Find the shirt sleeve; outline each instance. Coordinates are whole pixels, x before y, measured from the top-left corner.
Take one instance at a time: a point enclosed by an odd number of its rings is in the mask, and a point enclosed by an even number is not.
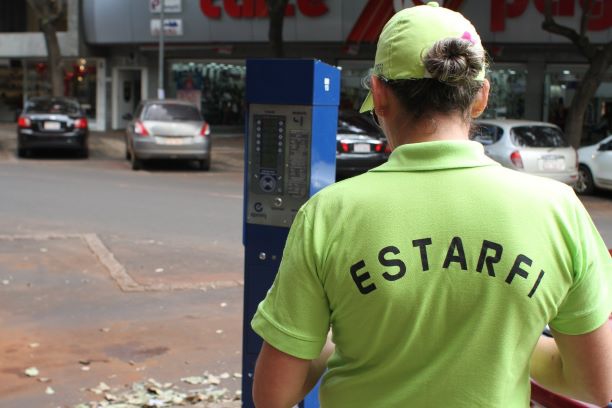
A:
[[[294,220],[288,236],[279,270],[272,285],[265,298],[258,306],[256,313],[251,323],[252,329],[269,344],[279,350],[295,357],[311,360],[318,357],[326,341],[330,319],[329,303],[317,270],[318,265],[314,233],[302,208]]]
[[[606,246],[587,211],[576,197],[575,207],[576,211],[576,235],[573,239],[576,244],[573,256],[574,272],[574,282],[558,311],[557,316],[550,322],[550,326],[557,331],[565,334],[576,335],[588,333],[598,328],[607,321],[612,311],[612,259]]]

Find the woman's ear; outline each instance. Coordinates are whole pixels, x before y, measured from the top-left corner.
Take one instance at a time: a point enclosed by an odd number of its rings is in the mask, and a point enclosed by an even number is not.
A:
[[[490,88],[490,84],[488,80],[484,78],[483,85],[477,94],[474,102],[471,109],[471,117],[476,118],[481,115],[486,108],[487,107]]]
[[[382,82],[376,75],[372,75],[371,82],[371,91],[373,99],[375,110],[378,116],[384,116],[385,111],[388,105],[388,101],[387,88]]]

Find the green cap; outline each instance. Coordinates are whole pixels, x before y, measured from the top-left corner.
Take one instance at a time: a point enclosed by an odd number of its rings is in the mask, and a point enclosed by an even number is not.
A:
[[[385,25],[380,35],[377,46],[373,71],[373,75],[380,75],[391,80],[432,78],[426,70],[422,58],[435,43],[446,38],[461,38],[469,41],[476,47],[483,49],[480,38],[473,25],[461,14],[446,8],[440,7],[437,2],[432,1],[425,5],[410,7],[397,12]],[[374,109],[372,96],[369,92],[359,112],[366,112]],[[482,81],[485,77],[485,68],[483,63],[483,69],[475,79]]]

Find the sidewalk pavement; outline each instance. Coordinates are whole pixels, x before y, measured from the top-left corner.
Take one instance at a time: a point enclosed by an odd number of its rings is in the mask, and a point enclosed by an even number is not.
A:
[[[112,256],[94,236],[66,235],[56,234],[47,236],[0,236],[0,321],[4,330],[0,340],[0,406],[7,408],[35,407],[40,408],[73,407],[131,407],[146,406],[239,407],[241,326],[242,286],[209,288],[198,290],[139,290],[109,271],[107,258]]]

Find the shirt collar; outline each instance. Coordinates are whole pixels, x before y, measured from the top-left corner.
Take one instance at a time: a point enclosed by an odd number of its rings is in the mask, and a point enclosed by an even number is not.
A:
[[[389,157],[388,162],[371,170],[377,172],[390,171],[426,171],[500,165],[488,157],[484,153],[484,147],[478,142],[466,140],[454,140],[452,141],[438,141],[408,144],[401,145],[394,150]]]

